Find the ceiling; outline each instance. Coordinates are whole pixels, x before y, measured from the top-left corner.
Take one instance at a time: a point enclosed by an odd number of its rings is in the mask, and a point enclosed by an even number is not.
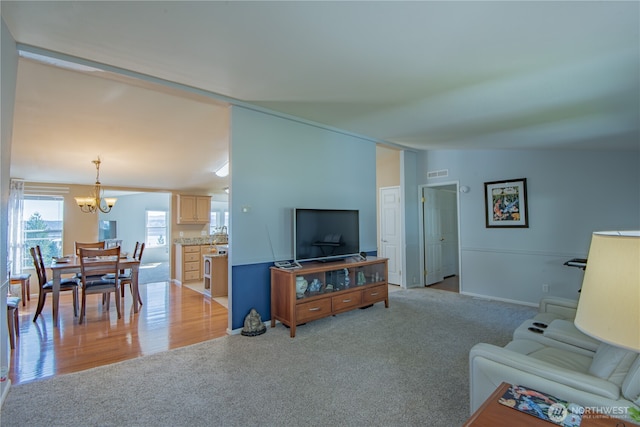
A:
[[[12,154],[11,176],[31,180],[91,184],[96,154],[102,157],[101,179],[105,185],[171,189],[220,189],[228,183],[212,174],[228,157],[228,103],[248,104],[294,116],[393,145],[415,149],[561,149],[640,150],[640,2],[523,1],[501,2],[426,1],[282,2],[185,2],[22,2],[2,1],[1,14],[19,47],[113,71],[125,71],[128,77],[108,71],[76,71],[22,58],[19,63]],[[131,78],[141,74],[177,84],[170,88]]]

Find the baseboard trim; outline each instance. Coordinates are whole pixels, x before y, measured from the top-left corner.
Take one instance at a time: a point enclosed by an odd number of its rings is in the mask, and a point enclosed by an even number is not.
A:
[[[240,334],[243,328],[229,329],[228,327],[227,330],[226,329],[228,335],[235,335]],[[270,324],[271,326],[270,320],[266,320],[268,321],[263,321],[263,322],[267,329],[271,328]],[[276,321],[276,324],[280,323],[280,321]]]
[[[480,299],[492,301],[497,301],[510,303],[525,306],[534,307],[538,307],[539,303],[534,303],[517,300],[510,299],[490,296],[463,291],[459,291],[460,294]]]
[[[2,394],[0,397],[0,408],[2,407],[11,387],[11,381],[8,377],[6,380],[6,385],[3,390]]]

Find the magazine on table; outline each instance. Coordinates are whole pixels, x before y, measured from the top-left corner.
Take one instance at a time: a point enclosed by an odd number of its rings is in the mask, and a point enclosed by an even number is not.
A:
[[[550,395],[530,388],[517,385],[511,385],[499,400],[499,403],[549,422],[565,427],[578,427],[580,425],[585,408],[579,405],[562,400]]]

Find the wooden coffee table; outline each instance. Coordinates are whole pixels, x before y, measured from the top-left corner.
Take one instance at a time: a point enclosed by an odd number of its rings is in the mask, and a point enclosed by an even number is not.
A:
[[[503,396],[506,391],[511,385],[506,383],[502,383],[483,404],[465,423],[464,427],[470,426],[477,427],[493,427],[534,426],[547,427],[558,425],[508,407],[498,402],[499,398]],[[598,414],[587,414],[582,420],[580,427],[630,427],[636,425],[630,422]]]

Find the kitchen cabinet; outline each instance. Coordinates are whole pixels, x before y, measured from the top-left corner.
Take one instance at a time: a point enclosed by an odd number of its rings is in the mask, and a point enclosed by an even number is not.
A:
[[[205,196],[187,195],[179,194],[177,197],[177,207],[178,211],[177,220],[177,224],[205,224],[210,222],[211,202],[211,196]]]
[[[197,244],[176,244],[175,259],[175,279],[181,283],[200,281],[205,277],[205,256],[212,256],[212,249],[216,246]],[[216,284],[216,292],[219,293],[223,288],[226,293],[227,273],[227,257],[225,253],[224,257],[220,256],[215,256],[215,264],[214,266],[216,279],[213,280]],[[222,246],[218,247],[226,250],[226,246]],[[212,274],[210,269],[209,274]]]
[[[201,271],[201,245],[182,245],[178,244],[176,247],[176,256],[175,271],[176,279],[182,283],[201,280],[202,276]]]

